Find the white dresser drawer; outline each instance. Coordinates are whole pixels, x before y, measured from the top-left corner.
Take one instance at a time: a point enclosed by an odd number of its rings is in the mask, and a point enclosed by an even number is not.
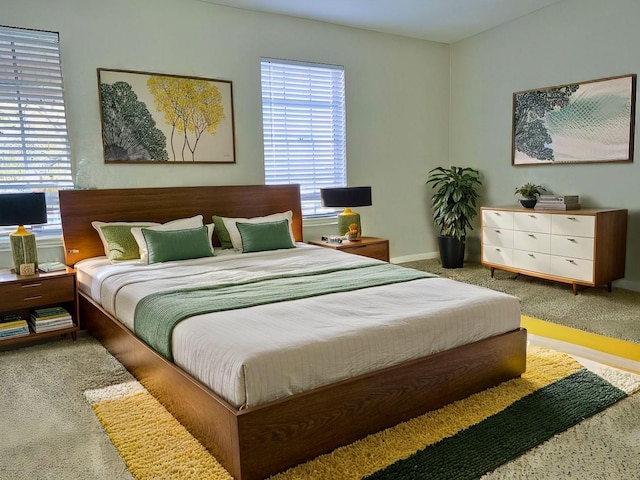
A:
[[[578,258],[588,260],[594,260],[594,238],[575,236],[552,235],[551,238],[551,253],[554,255],[564,256],[572,258]]]
[[[571,279],[589,282],[593,282],[593,261],[588,260],[559,256],[551,256],[549,271],[552,275]]]
[[[489,263],[506,266],[512,266],[512,249],[508,248],[488,245],[484,244],[482,248],[483,261]]]
[[[555,235],[577,236],[588,237],[594,237],[595,233],[595,216],[577,215],[553,215],[551,229],[551,233]]]
[[[545,273],[549,272],[549,263],[550,255],[542,253],[520,250],[513,250],[513,266],[520,269],[534,272]]]
[[[513,248],[513,231],[509,229],[502,229],[495,227],[484,227],[482,240],[484,244],[488,244],[490,245],[509,248]]]
[[[506,211],[492,210],[486,210],[482,209],[482,223],[483,227],[488,227],[506,229],[513,229],[513,212]]]
[[[530,232],[551,233],[551,215],[534,212],[516,212],[514,215],[514,230],[521,230]]]
[[[545,233],[541,233],[520,231],[513,231],[513,243],[514,247],[520,250],[532,251],[542,253],[550,253],[551,249],[551,235]]]

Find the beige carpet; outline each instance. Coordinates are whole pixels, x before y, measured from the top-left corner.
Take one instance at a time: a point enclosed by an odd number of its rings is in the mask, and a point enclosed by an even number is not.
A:
[[[640,344],[640,293],[615,287],[611,293],[604,287],[579,289],[578,295],[573,295],[571,285],[534,278],[496,270],[494,278],[491,278],[489,269],[480,264],[467,262],[462,269],[443,269],[439,259],[432,259],[401,264],[401,265],[437,274],[444,277],[479,285],[516,296],[521,300],[521,314],[590,332],[634,342]]]

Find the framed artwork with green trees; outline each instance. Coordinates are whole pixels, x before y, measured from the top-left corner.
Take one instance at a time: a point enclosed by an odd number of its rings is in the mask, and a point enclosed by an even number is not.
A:
[[[636,74],[633,74],[513,93],[512,165],[537,165],[569,163],[632,162],[634,141]]]
[[[183,76],[98,68],[98,79],[104,158],[105,163],[153,163],[176,164],[218,163],[235,163],[235,143],[232,92],[232,81]]]

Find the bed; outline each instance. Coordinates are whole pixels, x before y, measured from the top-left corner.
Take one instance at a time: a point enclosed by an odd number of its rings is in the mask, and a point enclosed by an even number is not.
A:
[[[356,291],[332,291],[321,295],[213,312],[200,312],[175,326],[169,355],[160,348],[152,349],[133,332],[131,308],[127,311],[127,298],[103,304],[95,288],[95,277],[108,286],[111,280],[115,286],[105,291],[136,291],[139,299],[148,295],[124,274],[138,276],[147,268],[165,272],[161,265],[118,267],[116,274],[104,259],[104,247],[91,222],[148,221],[163,223],[196,215],[251,218],[291,210],[293,239],[303,241],[299,187],[257,185],[60,191],[60,196],[66,264],[79,267],[79,308],[82,325],[104,344],[145,386],[238,480],[261,479],[348,443],[521,374],[525,370],[526,332],[519,327],[519,308],[505,295],[443,279],[411,278],[386,285],[371,284]],[[313,376],[311,383],[299,382],[294,366],[320,365],[321,347],[333,334],[297,349],[300,356],[318,349],[320,356],[307,363],[294,356],[288,367],[277,369],[278,362],[266,362],[273,352],[263,351],[266,356],[255,356],[254,367],[242,367],[256,377],[281,376],[275,383],[296,377],[283,391],[256,388],[257,393],[236,383],[203,378],[221,359],[211,357],[199,365],[190,364],[188,352],[205,320],[215,318],[219,329],[234,335],[234,325],[245,321],[256,345],[263,325],[254,320],[270,313],[275,318],[293,319],[299,310],[318,325],[337,314],[341,315],[339,338],[351,337],[342,350],[344,354],[335,371]],[[226,255],[168,263],[192,283],[208,275],[219,282],[223,272],[234,272],[248,262],[257,276],[273,270],[280,276],[292,266],[316,269],[358,268],[358,278],[368,278],[362,272],[386,269],[383,262],[298,243],[291,251],[273,251]],[[454,347],[439,343],[443,333],[427,334],[418,321],[411,322],[411,333],[400,338],[397,356],[390,361],[359,366],[361,336],[344,334],[352,331],[352,323],[375,319],[378,336],[389,336],[394,300],[420,311],[431,295],[441,301],[440,314],[450,330],[463,330],[466,336]],[[365,307],[377,298],[386,298],[386,304],[368,314]],[[161,273],[153,273],[150,281],[167,282]],[[214,354],[232,341],[223,339],[221,346],[209,347]],[[272,343],[287,342],[285,334],[276,336]],[[393,274],[406,275],[409,269],[394,268]],[[455,327],[454,316],[464,323],[469,328]],[[379,337],[366,341],[378,346]],[[272,328],[296,330],[287,325]],[[249,342],[234,350],[244,351]],[[150,284],[149,289],[159,289],[158,284]]]

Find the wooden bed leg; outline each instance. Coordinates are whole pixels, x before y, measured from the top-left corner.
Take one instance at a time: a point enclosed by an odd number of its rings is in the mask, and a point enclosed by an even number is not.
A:
[[[494,278],[495,269],[496,268],[492,267],[490,269],[490,274],[491,278]]]

